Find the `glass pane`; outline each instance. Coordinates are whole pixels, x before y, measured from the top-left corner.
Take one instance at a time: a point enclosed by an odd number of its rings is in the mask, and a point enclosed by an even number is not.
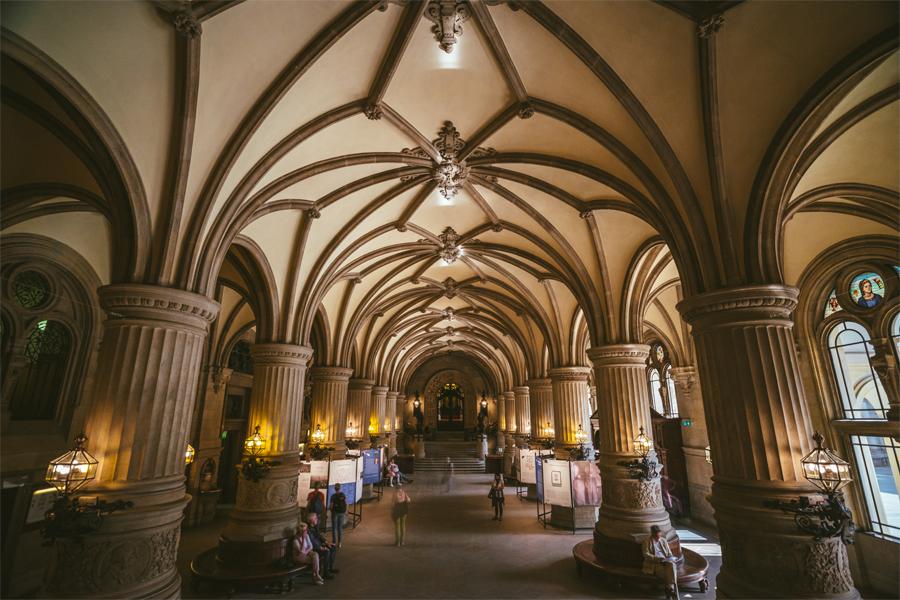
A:
[[[871,366],[870,357],[874,355],[874,349],[869,341],[869,336],[865,328],[855,322],[844,321],[834,326],[829,335],[829,350],[843,407],[844,417],[854,419],[885,419],[888,406],[887,398],[879,378]]]
[[[659,414],[664,414],[663,402],[660,391],[660,381],[659,372],[655,369],[650,369],[649,374],[649,381],[651,404],[652,408]]]
[[[856,461],[857,476],[860,481],[867,507],[869,519],[874,532],[900,539],[900,471],[898,464],[898,454],[900,447],[891,437],[863,436],[853,435],[851,441]]]
[[[12,292],[18,302],[26,309],[35,309],[45,304],[49,296],[50,288],[48,281],[43,275],[35,271],[23,271],[14,278],[12,285]]]
[[[843,310],[838,301],[836,294],[836,290],[833,289],[830,294],[826,302],[824,309],[824,317],[827,317],[836,312]]]
[[[679,413],[675,385],[671,372],[671,368],[666,368],[666,382],[670,408],[670,414],[666,416],[677,417]]]

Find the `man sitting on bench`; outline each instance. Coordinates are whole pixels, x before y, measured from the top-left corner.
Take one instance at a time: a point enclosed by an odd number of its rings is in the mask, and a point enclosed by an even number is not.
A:
[[[313,512],[308,515],[308,534],[314,551],[318,554],[322,572],[323,579],[332,579],[338,571],[334,566],[335,556],[337,549],[334,544],[329,544],[318,530],[318,514]]]
[[[643,561],[643,572],[663,580],[665,587],[666,599],[677,598],[677,594],[675,590],[676,576],[675,559],[659,526],[653,524],[650,531],[650,536],[642,543]]]

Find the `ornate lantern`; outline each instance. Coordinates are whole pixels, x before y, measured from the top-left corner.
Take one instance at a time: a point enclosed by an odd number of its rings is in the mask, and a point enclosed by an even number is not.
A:
[[[325,435],[321,428],[320,424],[317,424],[315,430],[312,434],[311,437],[315,445],[321,445],[325,440]]]
[[[575,434],[575,439],[579,445],[584,445],[588,440],[588,435],[583,429],[581,424],[579,424],[578,429]]]
[[[185,455],[185,465],[187,466],[191,465],[194,461],[195,455],[196,452],[194,448],[191,444],[187,444]]]
[[[801,462],[805,478],[818,488],[827,494],[835,493],[852,480],[849,463],[841,458],[829,449],[823,446],[824,438],[817,431],[813,437],[817,447],[804,457]]]
[[[352,421],[350,421],[347,426],[345,430],[345,438],[352,440],[358,438],[358,427],[354,426]]]
[[[265,450],[266,444],[266,440],[260,435],[260,424],[254,427],[254,433],[244,441],[244,447],[245,453],[253,457],[259,456]]]
[[[634,440],[635,451],[638,456],[645,458],[648,456],[653,447],[653,442],[645,433],[643,427],[640,427],[638,436]]]
[[[45,477],[45,481],[53,486],[64,496],[72,493],[94,479],[98,468],[98,461],[84,449],[88,438],[83,433],[75,438],[75,445],[72,450],[50,461]]]

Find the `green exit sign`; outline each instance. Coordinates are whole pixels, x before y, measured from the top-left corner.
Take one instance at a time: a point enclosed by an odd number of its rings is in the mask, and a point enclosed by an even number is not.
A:
[[[682,419],[681,422],[681,426],[684,427],[692,427],[693,423],[692,419]]]

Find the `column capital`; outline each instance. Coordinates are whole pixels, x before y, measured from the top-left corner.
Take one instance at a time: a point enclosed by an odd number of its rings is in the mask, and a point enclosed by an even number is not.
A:
[[[552,385],[552,380],[549,378],[537,378],[535,379],[531,379],[526,382],[530,390],[532,391],[541,389],[546,390],[550,390]]]
[[[218,316],[219,304],[205,296],[179,289],[145,284],[112,284],[98,288],[98,295],[101,306],[108,314],[108,321],[143,319],[168,322],[177,325],[191,327],[205,332],[209,324]]]
[[[588,381],[591,371],[590,367],[582,366],[568,366],[566,367],[557,367],[549,369],[548,371],[551,381]]]
[[[501,393],[502,397],[503,395],[504,400],[514,400],[515,396],[515,392],[512,390],[508,390]]]
[[[387,386],[373,386],[372,389],[372,393],[375,394],[382,394],[386,395],[390,394],[389,389]]]
[[[358,390],[371,390],[375,384],[375,380],[371,379],[357,378],[353,378],[349,380],[349,389]]]
[[[393,390],[388,390],[386,395],[390,398],[392,395],[396,398],[399,398],[400,394],[400,392]]]
[[[251,346],[251,356],[255,365],[264,365],[306,366],[313,355],[313,349],[309,347],[285,343],[256,343]]]
[[[587,355],[596,367],[629,366],[639,365],[644,367],[649,356],[650,346],[645,344],[612,344],[610,345],[598,346],[587,349]]]
[[[310,376],[312,380],[325,381],[348,381],[353,372],[353,369],[336,366],[323,366],[310,368]]]
[[[513,393],[516,394],[521,394],[525,395],[529,394],[529,388],[526,384],[526,386],[517,386],[513,388]]]
[[[685,299],[676,306],[685,320],[695,327],[714,327],[724,325],[732,326],[742,321],[780,321],[789,320],[798,302],[799,290],[793,286],[773,285],[744,286],[724,289],[698,295]]]

